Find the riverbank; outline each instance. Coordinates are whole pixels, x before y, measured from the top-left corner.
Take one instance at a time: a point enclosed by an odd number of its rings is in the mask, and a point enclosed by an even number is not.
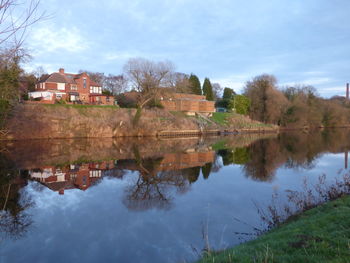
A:
[[[212,253],[201,260],[197,263],[244,262],[337,262],[349,262],[350,256],[350,196],[345,196],[329,202],[307,211],[291,219],[277,228],[261,236],[255,240],[247,242],[230,249],[216,253]]]
[[[115,106],[68,105],[52,104],[54,105],[26,104],[16,106],[13,111],[10,118],[7,122],[6,133],[3,133],[1,139],[8,140],[44,139],[81,138],[110,138],[117,137],[178,136],[195,135],[235,133],[245,133],[252,132],[256,133],[273,132],[278,132],[278,126],[265,124],[252,120],[247,117],[238,114],[216,113],[210,119],[203,116],[190,117],[181,112],[171,112],[161,109],[144,109],[137,115],[136,109],[119,108]]]

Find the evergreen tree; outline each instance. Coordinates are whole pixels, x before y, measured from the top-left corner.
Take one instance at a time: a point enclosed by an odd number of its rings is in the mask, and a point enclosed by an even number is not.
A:
[[[210,80],[207,78],[205,78],[203,85],[203,95],[205,95],[207,100],[212,101],[214,101],[214,97],[213,90]]]
[[[223,95],[223,99],[227,99],[231,100],[235,94],[234,90],[230,88],[226,87],[224,89]]]
[[[193,94],[202,95],[201,84],[197,76],[193,74],[191,74],[189,79],[190,87],[191,91]]]
[[[202,170],[202,174],[204,179],[208,179],[209,176],[212,168],[212,163],[208,163],[206,164],[201,168]]]

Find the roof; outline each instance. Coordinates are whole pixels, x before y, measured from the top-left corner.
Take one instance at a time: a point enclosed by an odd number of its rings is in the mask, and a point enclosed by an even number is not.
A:
[[[101,85],[97,83],[92,80],[90,80],[90,86],[101,87]]]
[[[64,83],[68,83],[66,77],[63,75],[59,73],[53,73],[44,78],[39,81],[40,83],[43,82],[49,82]]]
[[[79,78],[80,76],[84,74],[84,73],[77,74],[67,73],[60,73],[56,72],[46,76],[38,81],[38,83],[48,82],[61,83],[77,84],[75,80]],[[92,80],[90,80],[90,86],[102,87],[100,86],[103,86],[99,84]]]

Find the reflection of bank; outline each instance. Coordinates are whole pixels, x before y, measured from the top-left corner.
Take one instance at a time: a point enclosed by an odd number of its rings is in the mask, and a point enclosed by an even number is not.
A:
[[[179,171],[195,167],[201,167],[214,161],[215,152],[209,149],[205,149],[208,151],[196,152],[192,149],[182,153],[169,153],[158,159],[150,159],[139,161],[134,159],[130,160],[118,160],[118,166],[116,161],[110,161],[94,162],[78,164],[72,164],[59,167],[51,166],[47,166],[36,169],[29,170],[30,178],[39,182],[54,191],[64,194],[64,190],[75,189],[85,190],[99,182],[102,177],[107,176],[113,176],[119,173],[117,171],[129,170],[132,171],[139,171],[140,175],[145,175],[156,174],[160,172],[173,171]]]
[[[155,173],[167,171],[183,170],[184,169],[196,167],[201,167],[209,163],[214,162],[215,152],[211,150],[203,152],[197,152],[189,150],[187,152],[181,153],[170,153],[166,154],[157,162],[153,162],[152,169],[142,169],[149,166],[150,159],[143,161],[143,166],[140,166],[140,161],[134,160],[120,160],[118,163],[118,169],[124,169],[134,171],[138,171],[142,174],[149,172]]]
[[[47,166],[37,169],[30,170],[29,173],[30,177],[35,180],[38,181],[50,189],[58,192],[63,195],[65,190],[74,189],[78,189],[85,190],[91,186],[97,183],[105,174],[105,172],[115,167],[114,161],[107,161],[109,162],[90,163],[76,164],[72,164],[62,167]]]

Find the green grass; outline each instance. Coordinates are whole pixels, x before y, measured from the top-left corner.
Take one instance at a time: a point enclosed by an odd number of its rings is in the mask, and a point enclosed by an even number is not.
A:
[[[350,197],[347,196],[320,206],[305,212],[292,220],[252,241],[237,246],[218,253],[214,252],[199,261],[200,263],[247,262],[312,262],[316,263],[325,262],[350,262]]]
[[[214,112],[211,118],[211,120],[212,120],[218,124],[224,126],[228,125],[228,121],[227,119],[233,114],[231,113],[215,112]]]
[[[221,140],[212,145],[212,149],[215,151],[223,149],[226,149],[227,147],[227,141],[228,140],[225,139]]]

